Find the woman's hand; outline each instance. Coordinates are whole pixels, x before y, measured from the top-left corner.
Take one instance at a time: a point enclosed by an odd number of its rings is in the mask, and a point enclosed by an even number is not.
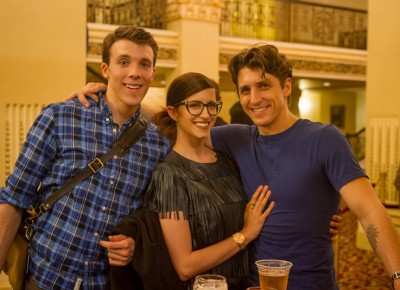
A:
[[[260,232],[267,217],[270,213],[275,204],[272,200],[266,210],[265,207],[270,197],[271,192],[267,186],[259,186],[253,195],[249,203],[247,204],[244,219],[244,226],[241,232],[245,235],[247,244],[257,238]]]
[[[332,234],[331,239],[332,240],[334,240],[337,235],[339,234],[341,224],[340,226],[340,224],[342,221],[342,215],[341,217],[342,210],[340,210],[338,215],[334,215],[333,214],[332,219],[329,225],[330,225],[329,232]]]
[[[88,102],[87,98],[91,98],[93,100],[97,103],[98,102],[98,98],[97,93],[103,90],[107,90],[107,85],[100,83],[88,83],[88,84],[77,92],[72,93],[68,96],[67,96],[66,100],[70,100],[76,97],[78,97],[78,98],[82,104],[86,107],[90,107],[90,103]]]

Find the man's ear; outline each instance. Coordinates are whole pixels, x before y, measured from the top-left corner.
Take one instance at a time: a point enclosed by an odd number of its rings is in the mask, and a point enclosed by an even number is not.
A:
[[[151,81],[153,81],[156,74],[156,69],[154,66],[153,71],[153,73],[151,79]]]
[[[284,94],[285,97],[289,97],[291,95],[292,87],[292,79],[288,78],[285,81],[283,88]]]
[[[106,63],[102,63],[101,66],[101,70],[102,74],[105,79],[108,79],[109,76],[108,71],[108,65]]]

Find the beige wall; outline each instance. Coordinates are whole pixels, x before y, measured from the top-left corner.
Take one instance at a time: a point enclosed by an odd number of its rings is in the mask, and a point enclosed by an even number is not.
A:
[[[58,100],[73,90],[85,83],[86,75],[86,53],[85,49],[86,43],[86,1],[78,0],[61,1],[45,0],[38,1],[20,0],[1,0],[0,23],[2,45],[0,45],[0,78],[2,82],[0,89],[0,98],[13,101],[21,96],[26,97],[28,94],[32,98],[46,102]]]
[[[20,0],[1,0],[0,19],[0,33],[1,37],[0,54],[0,137],[5,135],[5,106],[9,103],[33,103],[46,104],[64,99],[68,94],[84,85],[86,78],[86,1],[78,0],[61,1],[47,0],[36,1]],[[0,144],[0,164],[5,164],[5,140],[1,137]],[[0,185],[4,184],[4,171],[0,168]]]
[[[354,133],[365,127],[365,120],[358,118],[360,113],[362,116],[365,109],[365,104],[364,89],[357,90],[356,87],[350,90],[344,89],[309,90],[303,90],[301,95],[300,102],[306,102],[300,105],[308,106],[308,110],[304,111],[301,110],[300,114],[301,118],[310,119],[310,120],[325,123],[331,123],[331,106],[345,106],[344,126],[341,130],[344,134],[349,133]]]
[[[330,90],[325,92],[323,98],[321,98],[321,109],[320,114],[321,118],[321,122],[326,123],[331,123],[331,106],[344,106],[344,127],[340,128],[344,134],[349,133],[355,133],[356,129],[355,123],[356,121],[356,104],[357,98],[356,94],[352,91],[344,90]]]
[[[201,21],[188,19],[182,18],[184,19],[175,20],[168,23],[167,29],[178,32],[179,38],[178,67],[167,78],[167,86],[175,78],[180,75],[187,72],[199,72],[219,82],[219,23],[208,21]]]
[[[366,92],[364,87],[363,89],[357,90],[356,93],[356,100],[357,98],[356,105],[356,111],[355,115],[356,119],[355,124],[356,126],[355,131],[358,132],[362,129],[366,127]]]
[[[366,99],[367,117],[385,115],[400,115],[400,89],[399,82],[400,54],[400,19],[399,15],[400,9],[400,1],[396,0],[388,0],[383,2],[377,1],[368,1],[369,20],[368,29],[368,56],[367,79],[367,92]]]
[[[234,91],[221,91],[221,96],[223,104],[223,106],[220,114],[218,115],[227,122],[230,123],[230,118],[231,120],[230,114],[229,112],[231,107],[239,100],[237,93]]]
[[[320,114],[321,106],[321,95],[319,91],[313,90],[303,90],[300,98],[299,103],[300,117],[304,119],[308,119],[312,121],[320,122],[321,120]]]
[[[370,0],[368,3],[369,19],[368,28],[368,48],[366,106],[366,123],[367,121],[366,143],[366,170],[373,178],[372,174],[378,172],[373,168],[373,164],[379,160],[372,160],[372,154],[373,142],[376,142],[375,148],[379,145],[379,141],[373,138],[371,130],[368,126],[370,118],[385,117],[400,117],[400,88],[399,83],[400,53],[400,19],[399,15],[400,7],[400,1],[396,0],[388,0],[383,2]],[[391,175],[387,181],[387,186],[392,186],[392,180],[394,171],[398,166],[396,161],[400,153],[400,148],[387,147],[391,152],[389,158],[390,170],[388,171]]]

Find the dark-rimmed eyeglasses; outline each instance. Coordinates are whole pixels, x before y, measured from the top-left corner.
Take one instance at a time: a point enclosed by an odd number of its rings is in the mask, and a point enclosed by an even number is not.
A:
[[[195,116],[199,116],[203,113],[204,107],[207,107],[207,112],[208,110],[209,115],[214,116],[218,114],[221,111],[222,107],[222,102],[215,101],[205,104],[199,101],[185,101],[187,102],[183,102],[175,104],[174,107],[177,107],[181,105],[185,105],[187,110],[191,115]]]

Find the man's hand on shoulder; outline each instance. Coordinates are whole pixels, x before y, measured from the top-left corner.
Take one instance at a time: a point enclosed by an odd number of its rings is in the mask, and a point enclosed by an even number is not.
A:
[[[97,103],[99,99],[98,98],[97,93],[103,90],[107,90],[107,85],[100,83],[88,83],[88,84],[77,92],[71,93],[71,94],[67,96],[66,101],[73,99],[73,98],[78,97],[78,98],[82,104],[86,107],[90,107],[90,104],[87,99],[90,98],[96,102]]]

